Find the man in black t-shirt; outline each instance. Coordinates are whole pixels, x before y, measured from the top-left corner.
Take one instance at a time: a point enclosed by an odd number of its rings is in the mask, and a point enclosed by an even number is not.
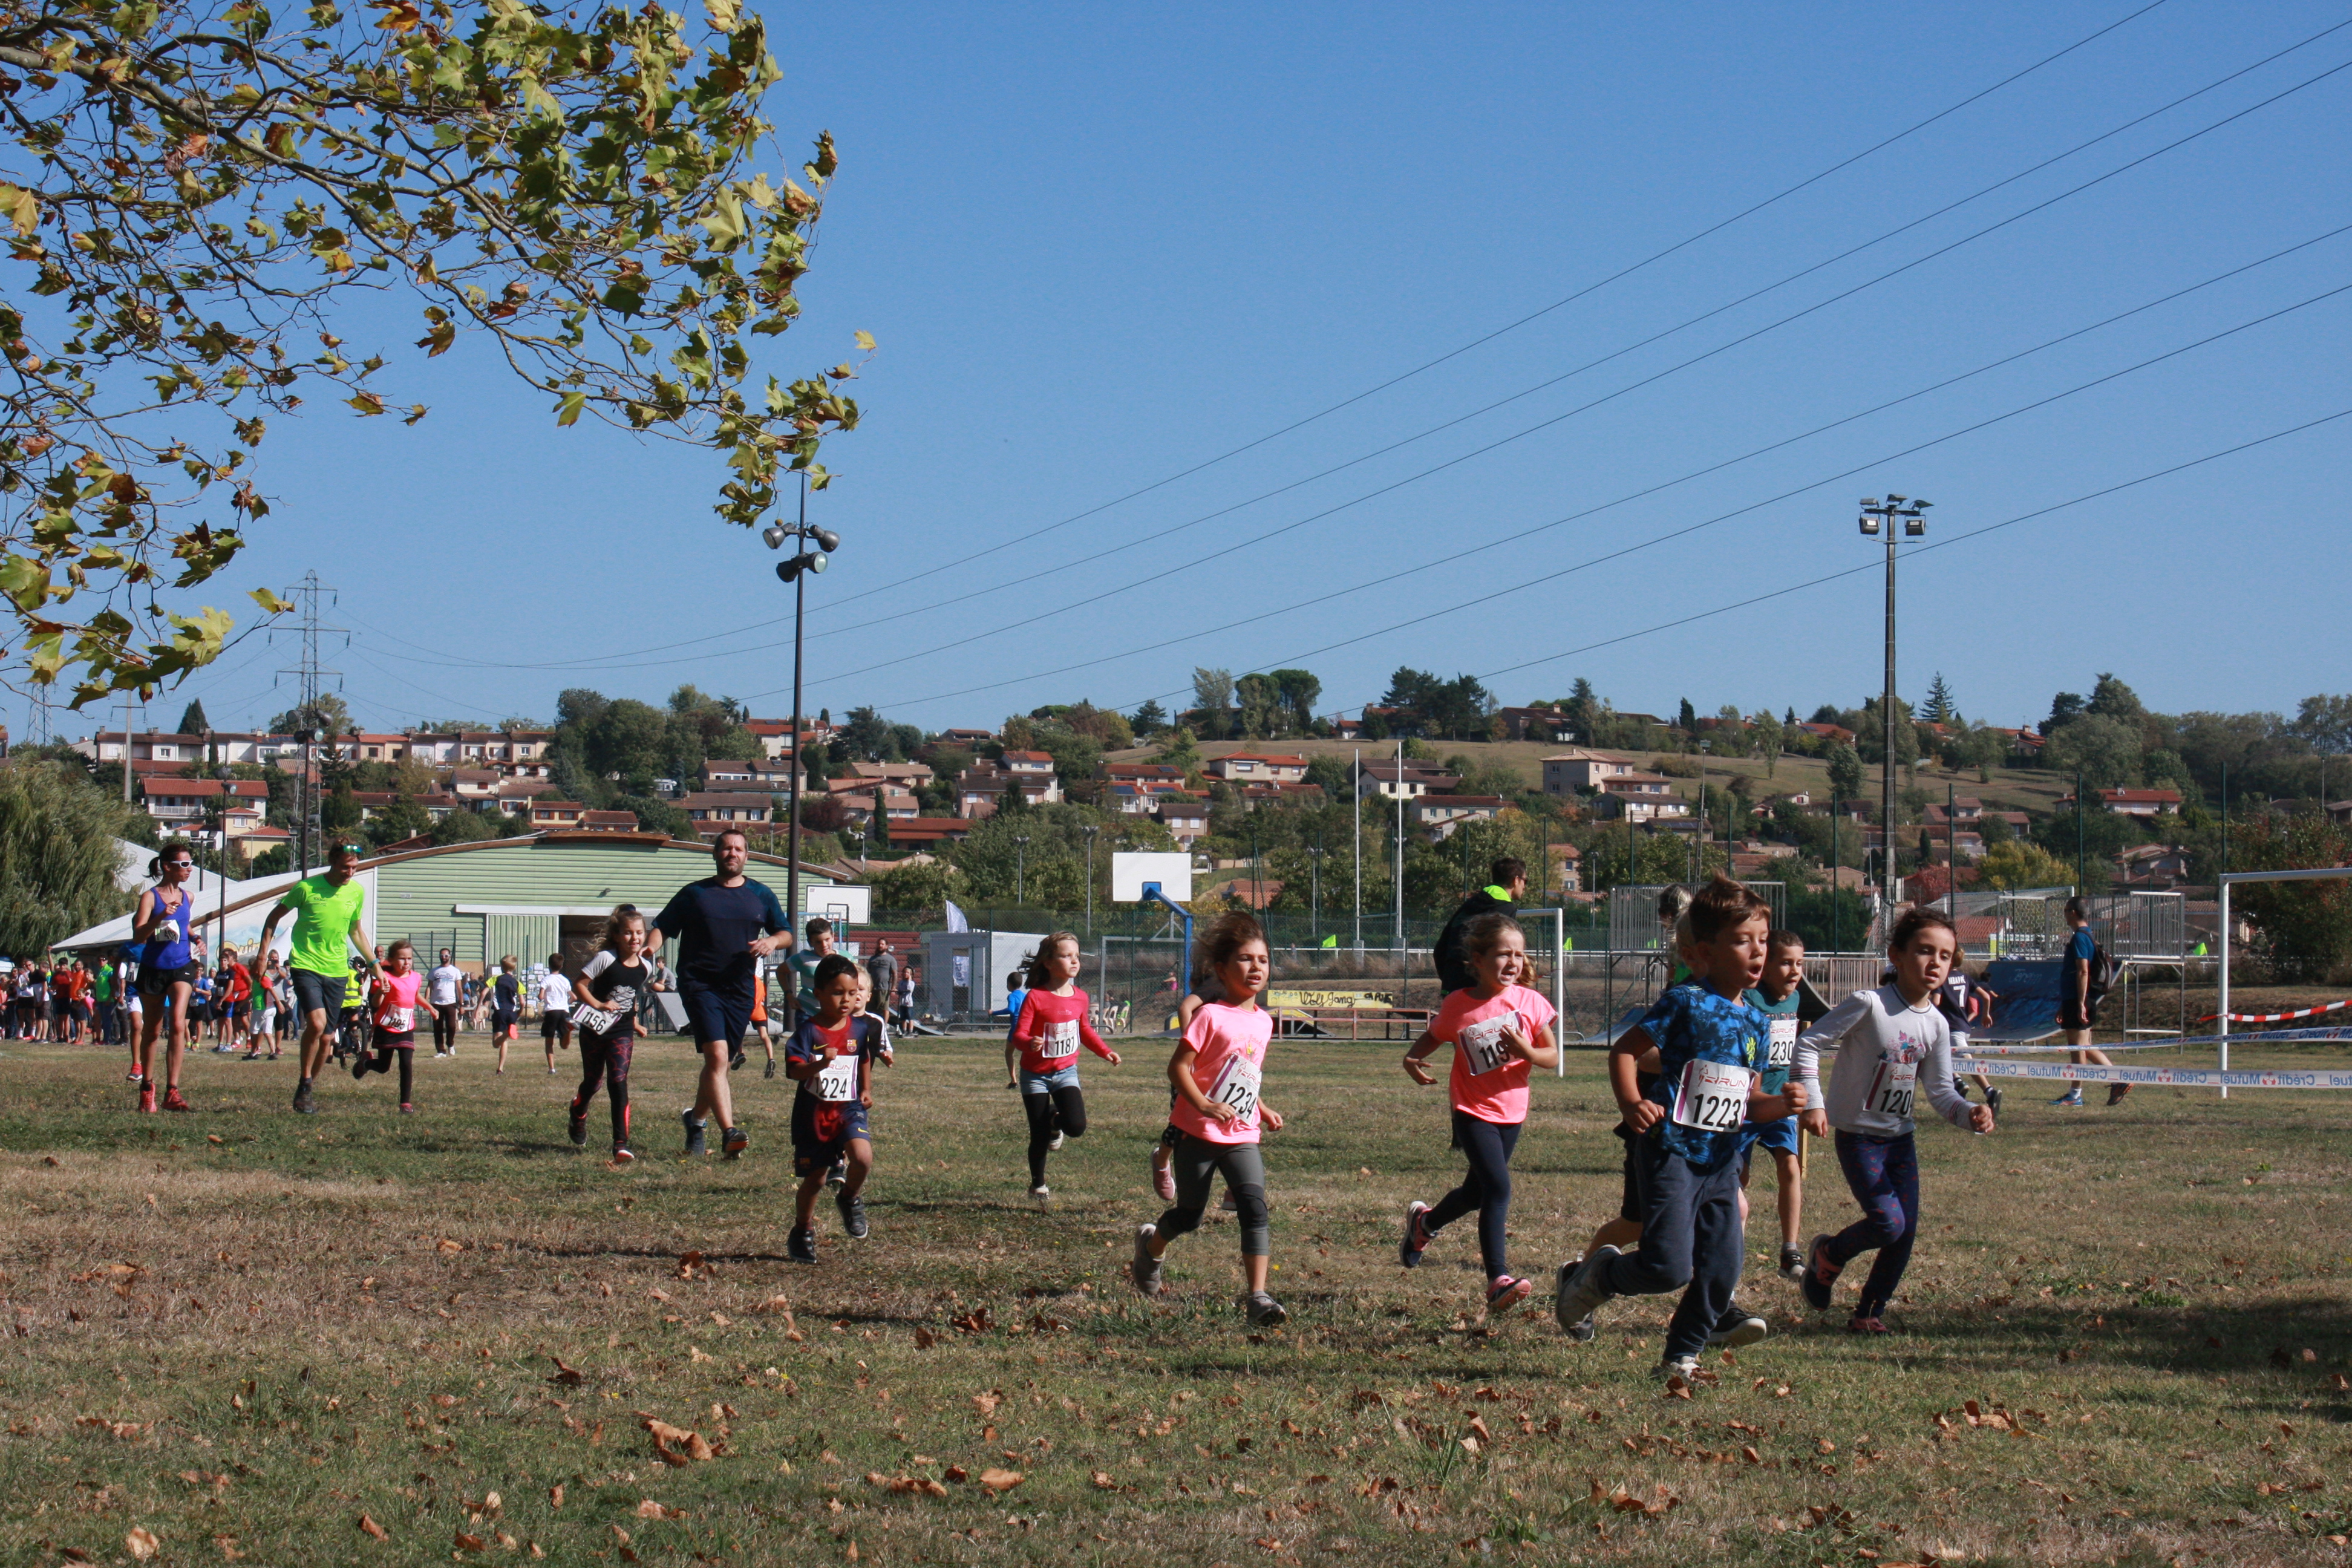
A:
[[[728,1073],[729,1056],[748,1029],[753,997],[753,977],[760,962],[790,942],[784,912],[771,888],[744,877],[749,841],[740,830],[727,829],[712,846],[717,875],[681,889],[655,920],[648,952],[657,951],[666,938],[677,938],[681,947],[673,968],[678,995],[704,1062],[695,1105],[682,1113],[688,1154],[704,1153],[709,1119],[718,1117],[725,1158],[737,1159],[748,1147],[748,1136],[734,1124]]]
[[[1491,884],[1470,896],[1452,916],[1439,936],[1433,955],[1443,994],[1448,994],[1477,984],[1477,973],[1465,946],[1468,924],[1481,915],[1497,912],[1516,917],[1517,903],[1526,895],[1527,877],[1524,863],[1514,857],[1496,859],[1490,868]]]

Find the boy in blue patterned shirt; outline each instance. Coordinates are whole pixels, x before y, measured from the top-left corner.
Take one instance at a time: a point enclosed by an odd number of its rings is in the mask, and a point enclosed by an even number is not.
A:
[[[1795,1082],[1777,1095],[1763,1092],[1761,1074],[1769,1055],[1769,1021],[1742,999],[1763,977],[1770,927],[1768,906],[1741,886],[1719,876],[1695,899],[1688,911],[1692,941],[1684,954],[1697,977],[1666,991],[1639,1024],[1621,1036],[1611,1050],[1610,1078],[1627,1126],[1637,1138],[1637,1174],[1643,1211],[1642,1242],[1632,1255],[1612,1246],[1598,1247],[1572,1271],[1563,1265],[1554,1310],[1562,1325],[1575,1324],[1612,1297],[1685,1291],[1668,1329],[1658,1375],[1691,1379],[1698,1353],[1731,1303],[1744,1250],[1737,1165],[1744,1121],[1784,1118],[1804,1108],[1805,1089]],[[1658,1076],[1644,1095],[1636,1071],[1640,1058],[1655,1047]]]

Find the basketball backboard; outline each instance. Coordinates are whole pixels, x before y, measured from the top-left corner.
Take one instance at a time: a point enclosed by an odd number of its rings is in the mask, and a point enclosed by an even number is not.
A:
[[[1115,852],[1111,858],[1111,898],[1114,902],[1135,902],[1142,900],[1145,883],[1157,883],[1164,897],[1182,904],[1192,898],[1192,865],[1190,854],[1182,852]]]

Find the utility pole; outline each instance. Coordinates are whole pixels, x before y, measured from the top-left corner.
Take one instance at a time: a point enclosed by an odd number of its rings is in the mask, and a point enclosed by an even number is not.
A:
[[[1307,848],[1307,852],[1310,858],[1311,883],[1310,904],[1310,941],[1319,948],[1320,944],[1319,918],[1319,872],[1321,861],[1326,852],[1324,846],[1319,843]]]
[[[794,590],[794,620],[791,767],[788,782],[787,877],[786,920],[797,942],[802,917],[799,891],[800,803],[804,774],[803,694],[803,639],[806,575],[824,573],[840,541],[835,532],[807,523],[808,476],[802,471],[797,520],[794,523],[772,522],[761,535],[771,550],[780,550],[787,538],[795,540],[795,554],[776,563],[776,575]],[[877,805],[884,792],[877,790]]]
[[[131,804],[132,796],[132,745],[131,742],[135,697],[127,691],[122,702],[125,726],[121,757],[122,777],[122,800],[125,805]]]
[[[1017,836],[1015,839],[1016,847],[1016,906],[1025,906],[1025,844],[1030,841],[1028,836]]]
[[[1096,837],[1100,830],[1099,825],[1087,825],[1082,828],[1087,843],[1087,934],[1091,938],[1094,904],[1094,891],[1092,879],[1093,856]]]
[[[2079,894],[2085,890],[2084,805],[2082,776],[2079,771],[2075,774],[2075,790],[2077,829],[2077,878],[2074,890]]]
[[[1883,503],[1874,498],[1865,498],[1861,504],[1860,531],[1866,536],[1883,534],[1885,550],[1884,680],[1882,697],[1882,897],[1890,907],[1895,896],[1895,857],[1896,771],[1896,521],[1901,520],[1906,537],[1923,538],[1926,532],[1923,514],[1933,503],[1889,493]]]
[[[1360,961],[1363,951],[1362,915],[1362,869],[1361,866],[1363,772],[1361,749],[1360,745],[1354,751],[1353,830],[1351,855],[1354,877],[1353,946]]]
[[[1402,1001],[1406,978],[1407,952],[1404,916],[1403,863],[1404,858],[1404,742],[1400,739],[1397,744],[1394,785],[1396,808],[1394,839],[1393,886],[1394,929],[1399,974],[1399,1003]]]
[[[296,728],[302,744],[301,767],[297,776],[296,879],[306,876],[317,850],[319,800],[312,776],[314,738],[319,731],[318,713],[324,678],[332,676],[340,682],[342,672],[320,665],[319,639],[321,633],[342,633],[347,629],[320,624],[320,597],[323,593],[332,604],[338,590],[320,584],[315,570],[307,572],[301,583],[285,591],[284,596],[302,602],[302,654],[299,666],[278,672],[298,677],[300,696],[298,712],[304,721]]]

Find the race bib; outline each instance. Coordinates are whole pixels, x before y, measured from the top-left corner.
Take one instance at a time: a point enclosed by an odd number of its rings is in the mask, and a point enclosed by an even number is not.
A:
[[[576,1028],[599,1035],[608,1034],[625,1015],[583,1003],[572,1009],[572,1019]]]
[[[1714,1134],[1736,1130],[1744,1119],[1752,1074],[1744,1067],[1695,1058],[1685,1066],[1672,1119],[1677,1124]]]
[[[1897,1061],[1882,1057],[1868,1099],[1869,1107],[1874,1112],[1906,1121],[1913,1116],[1917,1065],[1916,1061]]]
[[[1038,1056],[1045,1060],[1055,1061],[1075,1057],[1080,1045],[1079,1026],[1076,1021],[1047,1022],[1035,1047]]]
[[[1767,1066],[1772,1069],[1787,1069],[1792,1067],[1794,1046],[1800,1031],[1799,1020],[1793,1016],[1773,1016],[1770,1020],[1770,1031]]]
[[[377,1021],[381,1028],[394,1034],[414,1032],[414,1008],[394,1006],[385,1008],[379,1014]]]
[[[1255,1059],[1237,1054],[1227,1059],[1207,1098],[1213,1101],[1223,1103],[1234,1109],[1238,1123],[1254,1126],[1258,1108],[1262,1069]]]
[[[1465,1026],[1458,1033],[1457,1043],[1467,1058],[1469,1071],[1475,1076],[1492,1071],[1517,1058],[1504,1041],[1505,1032],[1515,1029],[1524,1036],[1527,1032],[1524,1021],[1512,1010]]]
[[[823,1067],[813,1081],[817,1097],[824,1101],[836,1103],[856,1100],[858,1097],[858,1075],[859,1058],[855,1053],[834,1058]]]

